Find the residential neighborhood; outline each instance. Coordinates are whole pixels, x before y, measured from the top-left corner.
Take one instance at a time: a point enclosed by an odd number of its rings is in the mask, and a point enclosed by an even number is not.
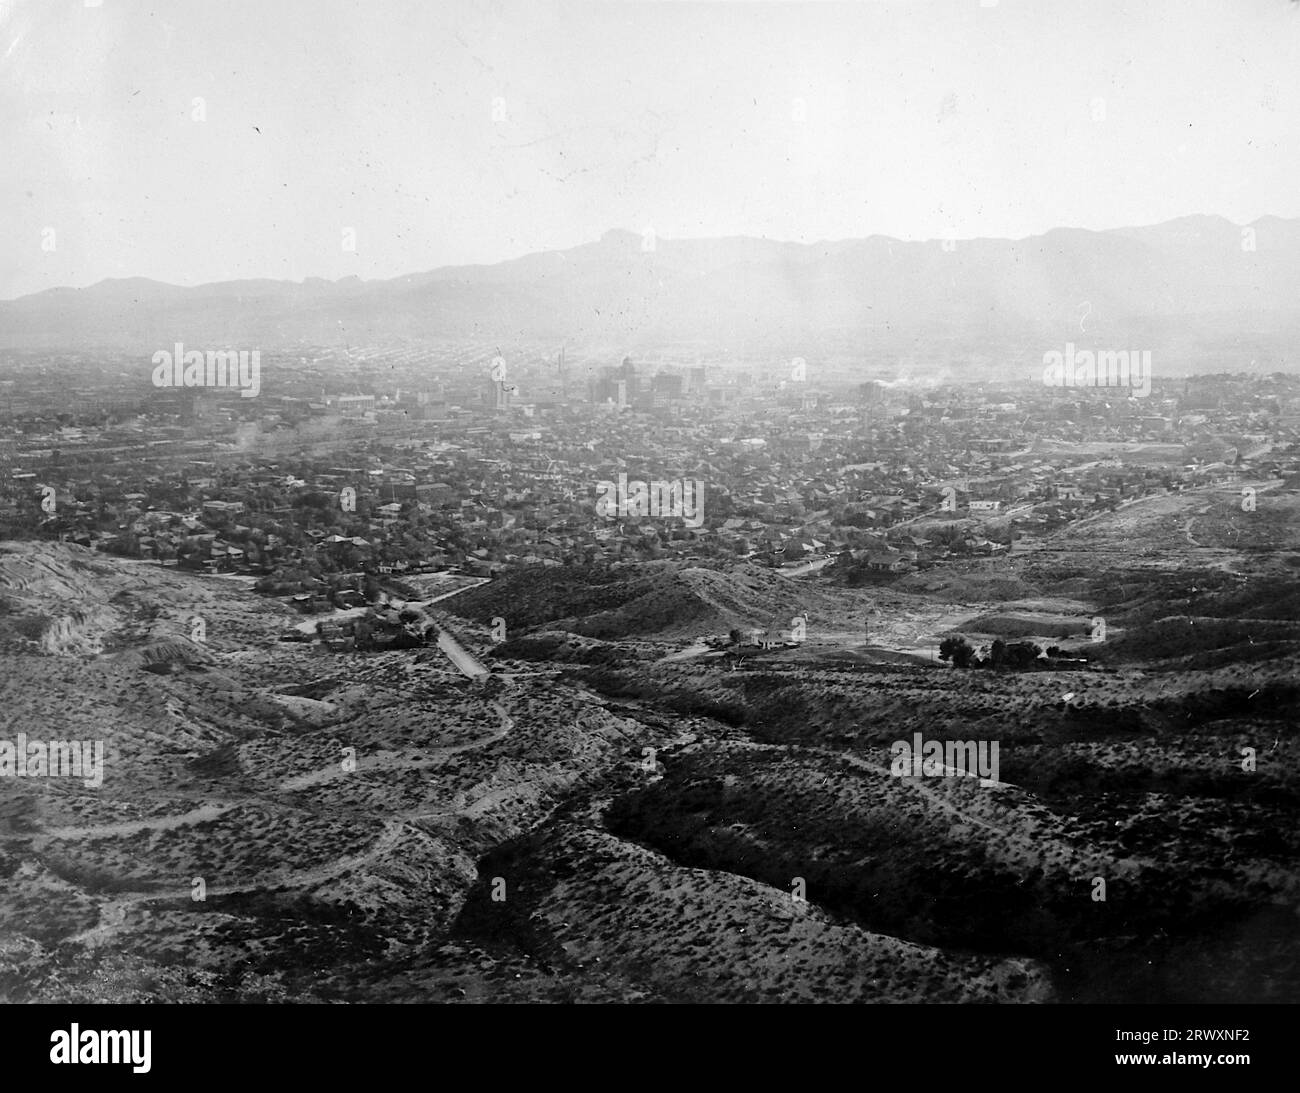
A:
[[[1121,399],[1104,390],[1062,393],[1026,382],[887,386],[881,382],[789,383],[780,372],[701,365],[607,365],[573,398],[539,386],[545,359],[522,371],[519,401],[494,400],[487,368],[452,367],[444,378],[421,375],[421,354],[407,351],[376,356],[411,385],[357,394],[275,395],[277,383],[294,390],[314,377],[314,357],[300,362],[258,399],[150,391],[134,402],[98,396],[92,381],[58,411],[23,409],[38,393],[41,371],[17,371],[0,401],[6,424],[0,519],[8,534],[46,537],[160,565],[259,578],[264,589],[293,590],[298,607],[346,606],[341,582],[384,581],[443,570],[490,578],[506,567],[673,559],[742,559],[781,570],[829,565],[850,584],[880,582],[962,555],[991,559],[1031,549],[1052,530],[1150,495],[1259,476],[1293,482],[1300,473],[1300,383],[1293,377],[1228,375],[1159,381],[1150,399]],[[601,516],[596,484],[619,476],[688,477],[703,483],[700,526],[670,515]]]

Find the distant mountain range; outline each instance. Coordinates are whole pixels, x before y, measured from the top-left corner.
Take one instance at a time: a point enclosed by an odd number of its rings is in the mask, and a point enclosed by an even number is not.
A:
[[[1039,361],[1044,350],[1064,343],[1153,350],[1156,372],[1293,370],[1300,323],[1300,220],[1265,217],[1244,228],[1219,217],[1196,216],[1149,227],[1101,231],[1059,229],[1021,240],[988,239],[911,242],[881,236],[804,245],[749,237],[645,241],[639,234],[614,229],[592,243],[488,265],[449,267],[387,280],[230,281],[184,288],[145,279],[107,280],[83,289],[59,288],[0,303],[0,347],[113,347],[149,353],[178,341],[210,348],[384,343],[402,339],[477,339],[505,345],[549,342],[636,349],[688,346],[743,355],[819,353],[931,363]]]

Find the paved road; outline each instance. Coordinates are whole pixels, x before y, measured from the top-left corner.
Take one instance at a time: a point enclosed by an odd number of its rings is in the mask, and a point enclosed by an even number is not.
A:
[[[456,639],[444,629],[440,628],[437,643],[439,648],[457,668],[470,678],[479,678],[490,675],[490,671]]]
[[[424,601],[410,601],[402,606],[421,611],[426,620],[438,629],[437,645],[447,658],[464,674],[470,678],[481,678],[491,674],[489,669],[473,654],[423,610],[433,604],[489,582],[491,578],[476,578],[474,582],[441,594]]]
[[[463,585],[450,591],[442,593],[428,600],[420,601],[419,605],[426,606],[457,595],[468,590],[490,582],[492,578],[467,578],[465,579],[472,582]]]
[[[784,575],[794,577],[801,576],[813,572],[817,572],[831,564],[833,560],[832,558],[824,558],[787,570],[780,570]]]

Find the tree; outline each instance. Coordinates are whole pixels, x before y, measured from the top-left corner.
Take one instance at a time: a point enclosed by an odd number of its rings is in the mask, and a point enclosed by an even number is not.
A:
[[[1017,670],[1027,670],[1036,667],[1038,659],[1042,651],[1037,644],[1027,641],[1011,643],[1006,649],[1005,663],[1007,667]]]
[[[1000,670],[1007,667],[1007,644],[1003,639],[999,638],[994,640],[991,646],[988,661],[989,666],[995,670]]]
[[[939,647],[939,657],[943,660],[951,660],[954,666],[962,669],[970,667],[976,650],[964,639],[957,636],[944,638]]]

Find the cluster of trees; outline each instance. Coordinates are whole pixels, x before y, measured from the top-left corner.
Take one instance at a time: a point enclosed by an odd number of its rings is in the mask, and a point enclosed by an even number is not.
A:
[[[1043,650],[1035,643],[1027,641],[1008,643],[999,638],[992,643],[987,657],[982,658],[978,656],[974,647],[962,637],[954,636],[942,640],[939,649],[939,659],[952,662],[955,667],[960,668],[1024,671],[1046,666],[1045,662],[1040,660]]]

